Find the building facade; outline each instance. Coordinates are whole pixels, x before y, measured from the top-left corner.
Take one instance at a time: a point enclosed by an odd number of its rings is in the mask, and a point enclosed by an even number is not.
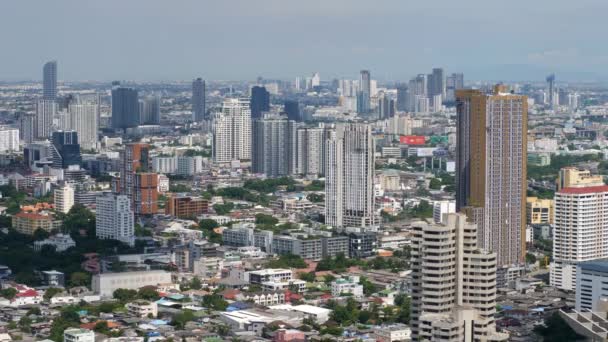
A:
[[[19,150],[19,130],[14,128],[6,127],[0,127],[0,153],[3,153],[17,151]]]
[[[109,194],[104,194],[106,195],[97,197],[96,202],[96,237],[103,239],[113,239],[121,241],[133,247],[135,241],[134,222],[134,214],[131,208],[131,202],[127,196],[123,195]]]
[[[66,184],[66,185],[54,190],[54,202],[56,211],[67,214],[74,204],[75,202],[74,193],[75,195],[74,188],[71,186]]]
[[[192,81],[192,97],[191,101],[192,109],[192,122],[200,122],[207,118],[206,115],[206,100],[205,96],[206,92],[206,86],[205,82],[202,78],[198,78]]]
[[[255,173],[260,173],[270,177],[288,176],[294,173],[296,169],[296,160],[294,151],[296,146],[296,122],[284,116],[265,114],[264,116],[253,121],[252,140],[252,171]]]
[[[212,124],[213,140],[213,158],[216,163],[228,163],[233,160],[251,160],[251,154],[252,137],[251,126],[251,111],[249,107],[249,101],[246,99],[226,99],[223,103],[221,113],[214,113]]]

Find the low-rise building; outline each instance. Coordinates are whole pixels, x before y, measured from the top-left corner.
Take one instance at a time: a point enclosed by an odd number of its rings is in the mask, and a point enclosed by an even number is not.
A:
[[[62,252],[76,245],[73,239],[67,234],[57,234],[46,239],[37,241],[34,242],[34,251],[40,251],[44,245],[49,245],[54,247],[56,252]]]
[[[331,284],[332,296],[337,297],[346,294],[351,295],[356,298],[360,298],[363,297],[363,285],[359,284],[359,280],[360,280],[358,276],[351,276],[349,277],[341,278],[334,280]]]
[[[172,216],[180,218],[192,218],[208,212],[209,206],[209,201],[203,198],[196,198],[188,196],[172,196],[168,198],[165,208],[165,213]]]
[[[108,297],[112,296],[113,292],[118,289],[138,289],[145,286],[155,286],[172,282],[171,273],[159,270],[153,270],[149,271],[128,272],[116,273],[104,273],[94,275],[92,281],[92,289],[97,294]]]
[[[95,342],[95,334],[92,330],[77,328],[65,329],[63,339],[64,337],[64,342]]]
[[[125,306],[129,314],[142,318],[151,317],[156,317],[158,314],[158,306],[156,302],[150,301],[139,300],[133,302],[127,303]]]
[[[394,342],[411,341],[411,329],[407,325],[403,324],[391,324],[393,325],[377,326],[373,328],[374,335],[377,342]]]
[[[45,231],[50,232],[55,229],[61,229],[62,221],[55,218],[52,214],[43,212],[35,213],[20,212],[12,217],[12,227],[19,233],[32,236],[37,229],[41,229]]]
[[[554,220],[554,201],[550,199],[540,199],[536,197],[527,197],[526,202],[526,207],[527,223],[535,225],[538,224],[553,224]]]

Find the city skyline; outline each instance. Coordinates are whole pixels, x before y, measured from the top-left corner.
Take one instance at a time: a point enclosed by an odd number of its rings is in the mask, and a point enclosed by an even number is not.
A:
[[[357,74],[360,69],[370,69],[379,80],[407,80],[418,71],[441,65],[449,72],[464,72],[471,79],[494,80],[533,80],[553,72],[558,73],[561,80],[606,80],[608,75],[604,70],[608,62],[608,51],[597,42],[602,40],[600,13],[605,13],[608,4],[586,1],[565,4],[546,1],[525,4],[526,11],[521,10],[522,1],[491,4],[477,0],[456,4],[444,1],[408,4],[388,0],[379,4],[355,1],[312,2],[289,4],[272,0],[203,4],[191,1],[168,5],[155,1],[135,1],[121,5],[121,12],[114,11],[113,2],[78,4],[69,1],[41,2],[34,6],[28,1],[4,4],[0,16],[0,28],[13,34],[6,36],[6,44],[13,47],[0,57],[0,80],[26,80],[41,77],[33,70],[45,61],[56,60],[62,65],[59,80],[110,80],[114,79],[157,80],[190,79],[199,74],[208,79],[253,79],[259,75],[270,78],[289,78],[319,70],[324,79]],[[33,25],[22,30],[11,29],[20,26],[25,16],[38,19]],[[245,51],[249,57],[247,67],[238,61]],[[474,32],[476,39],[454,39]],[[56,18],[69,17],[69,26]],[[501,31],[481,27],[504,27]],[[433,25],[440,19],[447,25]],[[104,51],[120,50],[119,55]],[[205,39],[200,40],[200,32],[205,32]],[[54,27],[42,32],[40,27]],[[416,38],[407,35],[417,31]],[[242,44],[231,44],[237,38]],[[565,17],[570,20],[551,20]],[[544,32],[560,32],[552,35]]]

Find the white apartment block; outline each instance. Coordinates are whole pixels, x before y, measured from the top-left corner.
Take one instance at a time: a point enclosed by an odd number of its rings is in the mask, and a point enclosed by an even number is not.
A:
[[[412,340],[439,341],[506,341],[509,335],[496,332],[494,317],[496,310],[496,266],[497,258],[495,253],[488,253],[477,248],[477,226],[469,222],[464,214],[448,214],[444,219],[444,224],[429,224],[425,222],[414,222],[412,226],[412,319],[410,323],[412,330]]]
[[[366,124],[344,124],[337,126],[334,131],[329,132],[325,152],[326,187],[325,206],[326,223],[331,226],[338,227],[365,227],[374,225],[374,193],[373,189],[375,152],[373,139],[370,126]]]
[[[36,121],[35,125],[36,129],[36,133],[35,137],[38,139],[47,139],[51,137],[53,129],[53,119],[57,111],[57,103],[52,100],[41,100],[37,102],[36,111]]]
[[[74,240],[70,236],[69,234],[58,234],[43,240],[39,240],[34,242],[34,251],[40,251],[44,245],[48,245],[53,246],[56,252],[62,252],[76,245]]]
[[[550,284],[560,289],[574,291],[576,286],[577,272],[577,264],[581,262],[608,257],[608,186],[598,183],[591,183],[581,187],[567,187],[563,188],[555,194],[555,212],[553,246],[553,261],[550,266]]]
[[[347,278],[342,278],[334,280],[331,284],[332,297],[338,297],[344,294],[349,294],[356,298],[360,298],[363,297],[363,285],[359,284],[360,278],[356,276],[352,276]]]
[[[438,223],[443,223],[443,219],[445,214],[455,213],[456,211],[456,202],[454,201],[435,201],[433,205],[433,217],[435,222]]]
[[[97,197],[96,204],[96,237],[104,239],[116,239],[132,246],[134,245],[135,236],[134,229],[134,213],[131,207],[131,202],[126,195],[105,194],[104,196]]]
[[[214,114],[212,121],[213,143],[213,160],[218,163],[227,163],[236,160],[251,160],[252,131],[251,112],[248,99],[233,99],[225,99],[222,106],[222,112]]]
[[[135,316],[142,318],[155,317],[158,315],[158,306],[156,302],[152,301],[139,300],[132,302],[126,304],[125,307],[128,313]]]
[[[0,153],[10,152],[19,150],[19,130],[15,128],[11,128],[5,127],[4,128],[0,127]]]
[[[296,149],[295,153],[296,159],[296,169],[294,173],[308,175],[321,175],[325,173],[324,162],[325,139],[327,134],[327,129],[323,127],[316,127],[312,128],[298,128],[296,131]]]
[[[79,328],[71,328],[65,330],[63,338],[64,342],[95,342],[95,333],[91,330]]]
[[[74,188],[71,186],[66,184],[60,188],[54,190],[54,202],[56,211],[67,214],[74,204],[75,203],[74,198]]]
[[[96,149],[98,140],[99,109],[99,105],[96,103],[73,103],[69,105],[68,110],[67,129],[74,130],[78,133],[78,139],[82,149]]]

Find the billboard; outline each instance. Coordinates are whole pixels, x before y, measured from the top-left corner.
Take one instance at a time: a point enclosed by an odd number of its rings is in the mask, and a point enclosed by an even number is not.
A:
[[[424,145],[426,140],[427,139],[423,136],[405,135],[407,136],[400,136],[400,143],[410,145]]]
[[[424,148],[418,148],[416,149],[417,157],[433,157],[433,152],[436,151],[436,148],[428,147]]]

